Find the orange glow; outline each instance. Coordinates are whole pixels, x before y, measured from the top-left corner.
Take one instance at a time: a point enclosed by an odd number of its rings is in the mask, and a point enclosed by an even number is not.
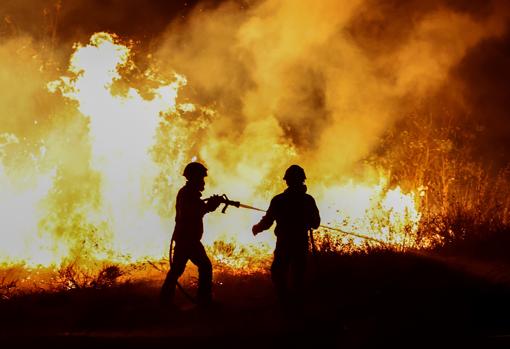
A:
[[[115,84],[124,83],[121,69],[133,69],[130,50],[111,33],[95,33],[87,46],[77,45],[70,61],[68,72],[58,79],[46,83],[50,92],[70,104],[76,115],[70,118],[84,118],[85,122],[76,124],[87,140],[89,157],[68,160],[70,170],[79,173],[84,182],[65,182],[58,168],[37,172],[33,184],[20,188],[11,183],[0,167],[0,206],[4,221],[11,229],[0,236],[0,262],[4,264],[22,263],[28,266],[60,266],[76,259],[85,265],[90,261],[106,261],[114,263],[133,263],[148,260],[159,260],[166,255],[173,226],[173,200],[183,181],[181,170],[188,161],[198,159],[203,160],[210,169],[205,196],[226,193],[235,200],[264,209],[272,196],[282,189],[281,164],[299,161],[298,152],[292,145],[259,139],[259,132],[275,129],[274,121],[259,121],[249,126],[238,147],[253,150],[243,156],[247,159],[263,159],[266,166],[251,166],[245,161],[238,162],[235,156],[229,161],[229,154],[218,153],[225,141],[221,139],[208,139],[206,145],[194,144],[190,139],[209,126],[217,116],[214,110],[185,101],[179,103],[179,95],[187,83],[185,76],[175,74],[169,82],[149,71],[144,73],[149,92],[143,93],[134,86],[116,92]],[[318,177],[310,179],[309,191],[316,199],[325,225],[382,240],[397,247],[418,247],[414,239],[420,219],[418,190],[406,193],[400,187],[390,187],[386,176],[373,171],[373,175],[363,180],[337,183]],[[274,245],[273,233],[265,233],[253,238],[250,227],[261,218],[261,212],[230,208],[225,216],[218,212],[206,216],[204,242],[213,252],[215,260],[235,268],[245,268],[251,259],[268,258]],[[362,247],[364,240],[336,233],[337,237],[344,243]],[[2,147],[19,141],[14,135],[3,134]],[[64,135],[55,134],[52,140],[65,149]],[[234,247],[229,251],[219,248],[218,243]],[[89,188],[75,195],[71,193],[85,185]],[[43,161],[43,151],[34,161]],[[228,166],[236,170],[229,173]],[[62,190],[68,194],[59,196]],[[233,153],[237,154],[233,143]]]

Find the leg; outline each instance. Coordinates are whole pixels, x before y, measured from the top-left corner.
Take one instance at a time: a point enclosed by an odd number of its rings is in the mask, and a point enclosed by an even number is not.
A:
[[[189,248],[184,245],[176,243],[174,250],[173,259],[166,277],[160,292],[162,302],[167,303],[172,303],[175,294],[175,290],[178,278],[183,274],[187,261],[189,258]]]
[[[212,265],[210,260],[207,255],[203,245],[199,242],[194,246],[190,256],[190,260],[198,267],[198,271],[199,277],[198,284],[197,299],[200,304],[206,305],[211,303],[212,299]]]
[[[275,289],[278,300],[281,306],[285,308],[288,306],[289,302],[288,296],[287,277],[289,267],[289,263],[288,252],[277,243],[276,250],[275,248],[273,262],[271,266],[271,276]]]
[[[292,257],[291,268],[291,285],[293,297],[293,300],[296,305],[300,305],[303,301],[305,270],[306,272],[306,267],[307,249],[296,249],[293,253]]]

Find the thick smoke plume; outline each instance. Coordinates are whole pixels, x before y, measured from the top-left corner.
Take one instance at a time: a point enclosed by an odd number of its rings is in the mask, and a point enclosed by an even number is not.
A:
[[[224,153],[232,142],[237,143],[247,132],[266,139],[265,143],[290,145],[298,150],[296,161],[303,162],[319,174],[337,176],[368,155],[377,143],[379,136],[407,111],[404,106],[415,105],[447,86],[464,90],[461,97],[481,96],[481,89],[471,85],[491,62],[479,63],[484,47],[497,45],[507,32],[508,8],[504,1],[427,1],[325,1],[315,4],[304,1],[255,1],[251,2],[187,1],[110,1],[46,1],[35,3],[28,1],[6,1],[1,8],[5,58],[2,62],[5,71],[14,71],[9,67],[18,65],[20,50],[34,37],[63,66],[74,40],[86,40],[93,31],[106,30],[138,40],[139,47],[155,50],[164,69],[174,70],[188,77],[195,99],[216,108],[220,115],[211,128],[209,137],[225,139],[225,146],[204,147],[209,157]],[[239,148],[239,154],[229,156],[255,162],[252,166],[259,167],[251,142],[245,142],[250,149]],[[493,114],[501,114],[503,97],[497,97],[496,105],[486,102]],[[498,122],[489,117],[491,129],[502,130]],[[26,109],[35,107],[18,93]],[[487,80],[488,95],[496,95]],[[44,54],[39,47],[33,47],[39,57]],[[6,95],[8,108],[16,106]],[[487,59],[505,60],[494,55]],[[26,90],[20,81],[20,89]]]
[[[214,102],[223,118],[211,127],[209,139],[225,139],[224,146],[215,145],[213,149],[206,144],[204,150],[209,158],[221,159],[221,154],[236,153],[230,146],[247,134],[254,134],[270,144],[287,144],[297,150],[297,156],[287,160],[301,162],[317,176],[337,178],[370,153],[377,144],[380,136],[406,113],[405,106],[420,103],[450,84],[451,72],[481,42],[503,36],[507,29],[505,6],[499,2],[471,7],[453,2],[402,2],[352,1],[348,2],[324,1],[313,4],[307,1],[266,1],[242,10],[235,3],[226,3],[214,10],[192,12],[187,21],[170,25],[163,39],[158,55],[162,62],[186,75],[203,100]],[[241,143],[236,148],[239,163],[257,168],[264,165],[267,156],[253,157],[254,152],[271,154],[272,150],[251,142]]]

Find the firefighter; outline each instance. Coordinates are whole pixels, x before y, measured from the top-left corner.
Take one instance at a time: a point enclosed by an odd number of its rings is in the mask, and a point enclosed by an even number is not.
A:
[[[174,306],[173,301],[178,278],[183,274],[187,261],[191,260],[198,268],[198,276],[197,304],[201,306],[211,305],[212,299],[212,265],[201,242],[203,231],[203,216],[207,213],[215,211],[222,201],[220,196],[215,195],[205,200],[201,199],[201,193],[204,189],[207,169],[204,165],[198,162],[191,162],[185,168],[183,174],[187,181],[185,185],[179,190],[176,200],[176,209],[175,226],[172,238],[175,244],[173,255],[170,262],[170,269],[163,284],[161,291],[161,300],[164,305]]]
[[[264,217],[251,228],[254,235],[270,228],[275,220],[276,224],[274,232],[277,238],[273,261],[271,267],[271,276],[279,303],[285,310],[294,305],[298,305],[302,300],[302,294],[308,247],[308,231],[320,227],[320,215],[314,199],[311,195],[306,194],[307,188],[304,183],[306,178],[304,169],[297,165],[292,165],[287,169],[283,178],[286,182],[288,187],[283,193],[277,195],[271,200],[270,205]]]

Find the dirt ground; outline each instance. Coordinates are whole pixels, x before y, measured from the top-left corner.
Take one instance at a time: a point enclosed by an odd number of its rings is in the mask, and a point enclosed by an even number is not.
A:
[[[247,348],[286,347],[311,343],[319,347],[359,348],[364,347],[447,347],[510,345],[510,284],[506,266],[485,265],[475,262],[423,255],[382,252],[360,256],[322,255],[310,261],[306,287],[306,300],[302,309],[286,313],[281,311],[276,303],[271,282],[267,273],[240,276],[224,273],[215,273],[215,298],[219,303],[209,309],[196,308],[180,293],[177,298],[178,311],[170,311],[161,307],[158,302],[159,280],[136,281],[102,289],[85,288],[59,292],[38,292],[0,300],[0,334],[2,342],[13,346],[86,347],[128,348],[167,347],[226,347]]]

